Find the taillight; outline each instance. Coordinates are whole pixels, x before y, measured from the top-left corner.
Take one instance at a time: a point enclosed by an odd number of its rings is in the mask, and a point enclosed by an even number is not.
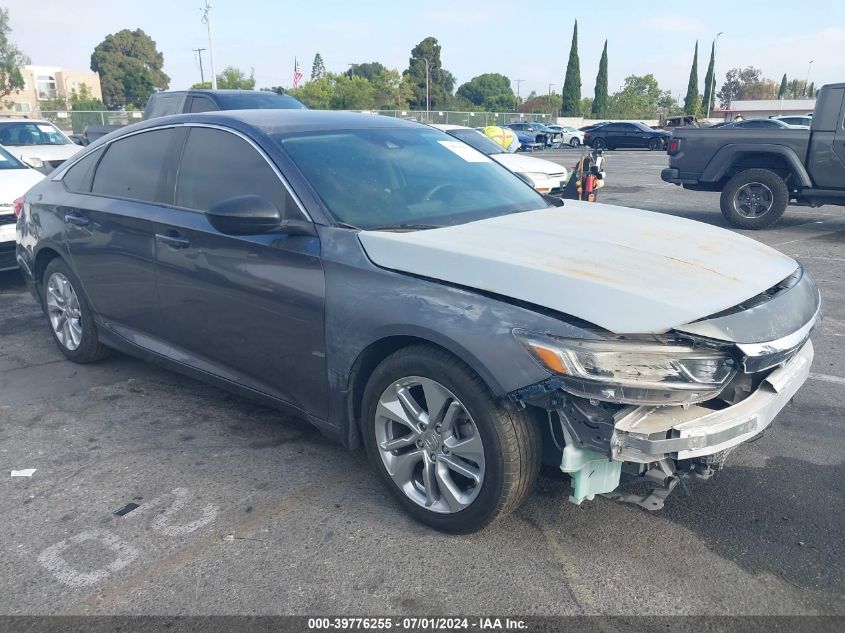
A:
[[[23,209],[24,203],[24,197],[20,197],[13,202],[12,205],[15,218],[18,219],[20,218]]]
[[[667,145],[667,154],[672,155],[676,155],[680,150],[681,143],[681,139],[675,138],[671,138]]]
[[[587,137],[591,135],[592,134],[588,131],[585,131],[584,133],[584,137]]]

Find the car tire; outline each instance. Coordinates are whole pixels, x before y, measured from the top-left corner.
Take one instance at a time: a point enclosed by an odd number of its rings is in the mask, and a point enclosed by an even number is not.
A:
[[[362,407],[362,435],[369,461],[381,480],[405,511],[419,521],[437,530],[449,533],[469,533],[479,530],[516,509],[531,491],[539,472],[542,452],[540,429],[530,410],[516,410],[497,401],[477,374],[465,364],[441,348],[429,345],[414,345],[395,352],[375,369],[364,391]]]
[[[84,295],[79,279],[61,258],[55,258],[49,262],[42,278],[42,307],[52,335],[61,352],[70,360],[79,363],[91,363],[107,357],[110,350],[100,343],[93,316],[93,312]]]
[[[731,225],[738,228],[755,230],[767,228],[775,224],[783,216],[789,201],[789,190],[784,180],[776,173],[767,169],[754,168],[742,171],[733,176],[726,184],[721,194],[720,204],[722,213]]]
[[[597,138],[592,140],[592,148],[598,150],[610,149],[607,144],[605,140],[601,138]]]
[[[663,143],[661,139],[657,138],[649,139],[648,146],[648,151],[655,151],[659,150],[663,148]]]
[[[572,137],[569,142],[569,145],[574,148],[578,148],[580,145],[580,141],[578,137]]]

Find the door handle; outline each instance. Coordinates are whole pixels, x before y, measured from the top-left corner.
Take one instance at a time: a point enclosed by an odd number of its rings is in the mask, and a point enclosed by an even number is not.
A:
[[[184,249],[190,247],[190,241],[186,239],[173,235],[156,234],[155,238],[173,249]]]
[[[77,214],[71,213],[67,213],[63,216],[66,223],[82,227],[87,226],[91,223],[89,219]]]

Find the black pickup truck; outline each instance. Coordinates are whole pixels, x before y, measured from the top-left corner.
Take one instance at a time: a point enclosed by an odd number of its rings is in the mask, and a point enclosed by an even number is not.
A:
[[[761,229],[773,225],[784,213],[789,203],[813,207],[825,204],[845,205],[845,83],[825,85],[818,96],[810,130],[770,129],[698,129],[687,127],[675,130],[667,145],[671,165],[662,171],[662,179],[690,190],[705,191],[721,191],[721,212],[733,226],[746,229]]]

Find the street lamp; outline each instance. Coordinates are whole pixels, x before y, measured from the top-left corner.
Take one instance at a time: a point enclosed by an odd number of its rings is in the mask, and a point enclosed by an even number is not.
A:
[[[714,46],[713,50],[714,64],[713,73],[711,79],[710,94],[708,98],[707,107],[707,114],[706,118],[709,119],[710,117],[710,104],[714,99],[715,87],[716,83],[715,60],[718,39],[724,32],[719,32],[714,39]]]
[[[552,106],[551,97],[552,91],[552,87],[557,85],[553,83],[549,83],[548,92],[548,101],[550,108],[550,115],[551,117]]]
[[[805,81],[804,91],[805,95],[809,96],[813,96],[812,95],[808,95],[809,83],[810,70],[812,65],[814,62],[814,60],[810,60],[808,65],[808,69]]]
[[[423,57],[426,67],[426,110],[428,113],[431,109],[430,100],[430,63],[427,58]]]
[[[210,14],[212,6],[209,0],[205,0],[203,11],[203,16],[202,21],[207,25],[208,39],[209,44],[208,48],[211,71],[211,82],[213,90],[217,90],[217,78],[215,72],[214,65],[213,52],[212,33],[211,18]]]

